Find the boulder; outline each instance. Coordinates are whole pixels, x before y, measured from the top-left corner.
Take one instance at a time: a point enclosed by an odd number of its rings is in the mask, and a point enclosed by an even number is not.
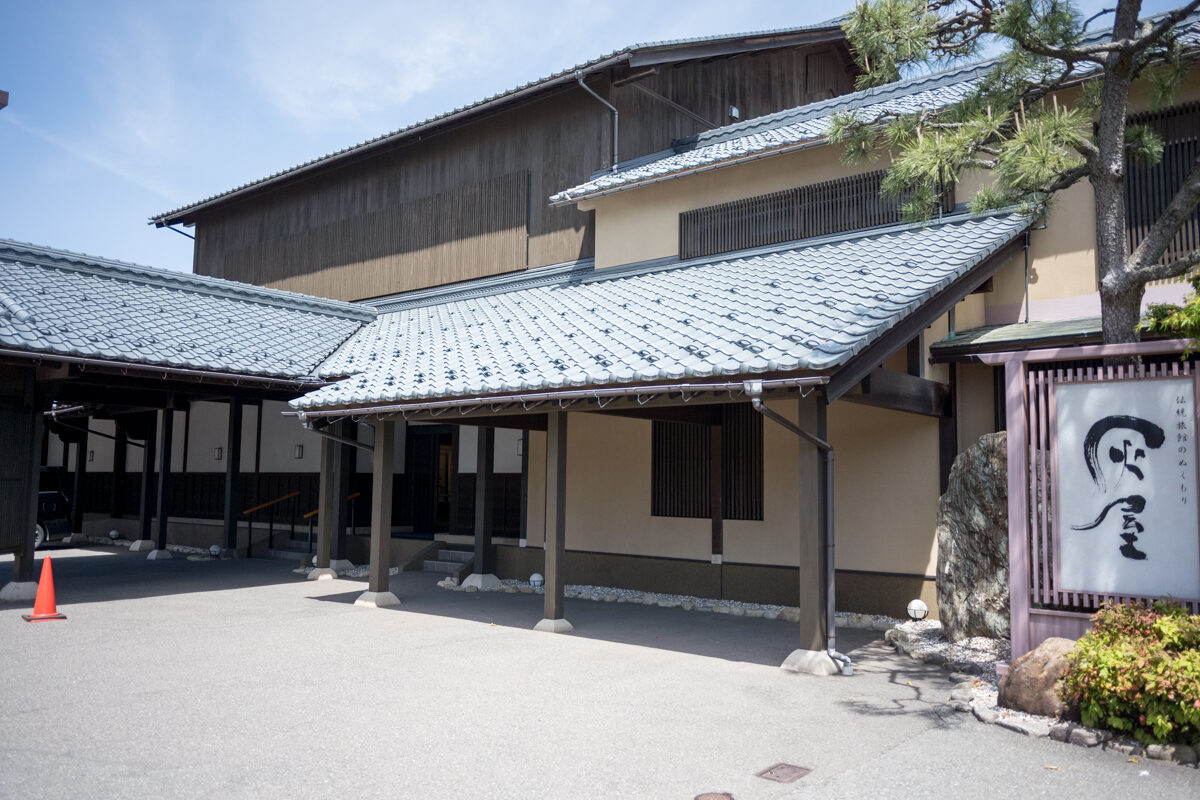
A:
[[[1037,648],[1015,660],[1001,679],[998,690],[998,703],[1002,706],[1032,714],[1053,717],[1068,715],[1070,711],[1068,704],[1061,699],[1058,692],[1059,684],[1067,668],[1066,656],[1075,646],[1075,640],[1053,637],[1041,643]]]
[[[952,642],[974,637],[1006,639],[1010,636],[1009,597],[1006,433],[983,435],[975,444],[957,456],[952,466],[946,493],[939,499],[936,529],[938,548],[937,571],[937,599],[939,616],[946,636]]]

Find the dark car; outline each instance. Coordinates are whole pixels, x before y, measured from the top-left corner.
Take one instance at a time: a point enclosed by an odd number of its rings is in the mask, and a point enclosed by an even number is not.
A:
[[[69,500],[61,489],[62,477],[59,470],[52,468],[43,468],[41,481],[42,489],[38,494],[37,521],[35,527],[34,545],[36,549],[42,547],[51,537],[58,538],[66,536],[70,533],[69,514]]]

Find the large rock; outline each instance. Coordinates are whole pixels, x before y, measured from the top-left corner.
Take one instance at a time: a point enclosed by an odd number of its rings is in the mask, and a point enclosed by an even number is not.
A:
[[[1066,656],[1075,646],[1075,640],[1057,637],[1052,637],[1041,643],[1037,648],[1015,660],[999,682],[998,705],[1028,713],[1051,717],[1072,716],[1070,707],[1059,696],[1059,684],[1067,668]]]
[[[946,493],[940,498],[937,514],[937,598],[939,615],[947,639],[955,641],[978,636],[1007,639],[1010,633],[1009,597],[1006,433],[983,435],[974,445],[959,455],[953,463]]]

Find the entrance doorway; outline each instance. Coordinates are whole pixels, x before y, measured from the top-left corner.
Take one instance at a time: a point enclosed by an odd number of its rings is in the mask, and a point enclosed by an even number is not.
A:
[[[455,448],[454,427],[441,425],[409,425],[406,434],[406,472],[410,479],[411,494],[410,499],[413,517],[413,534],[420,536],[450,531],[451,505],[451,487],[456,467],[454,456]]]

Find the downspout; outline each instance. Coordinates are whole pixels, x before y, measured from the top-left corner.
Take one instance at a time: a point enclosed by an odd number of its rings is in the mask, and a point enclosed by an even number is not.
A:
[[[612,163],[610,167],[610,172],[616,172],[618,164],[618,144],[619,122],[619,113],[616,107],[603,98],[588,86],[584,81],[582,72],[578,70],[573,73],[579,86],[594,97],[612,112],[613,132]]]
[[[322,428],[316,427],[312,421],[308,419],[301,419],[301,426],[302,428],[317,435],[345,445],[355,447],[369,452],[373,452],[373,446],[359,441],[334,434],[327,431]]]
[[[825,510],[824,536],[826,544],[826,613],[827,653],[830,658],[842,665],[841,669],[842,675],[853,676],[853,666],[850,658],[836,650],[834,540],[834,484],[833,477],[834,455],[832,446],[825,440],[810,433],[766,406],[762,399],[762,381],[745,381],[744,392],[748,396],[755,411],[777,423],[815,446],[824,458],[824,484],[821,488]]]

